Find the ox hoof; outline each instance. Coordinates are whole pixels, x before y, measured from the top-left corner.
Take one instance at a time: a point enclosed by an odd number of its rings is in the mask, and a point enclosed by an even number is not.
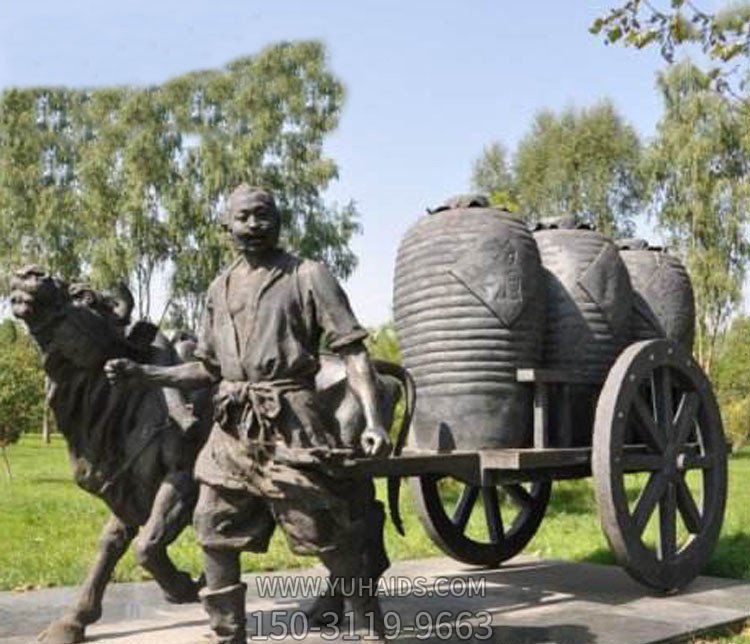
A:
[[[171,604],[197,603],[200,601],[198,593],[201,588],[206,585],[203,576],[198,581],[194,581],[187,573],[180,573],[180,575],[171,586],[168,590],[164,590],[165,599]]]
[[[313,628],[320,628],[335,627],[342,619],[344,612],[344,604],[343,597],[332,594],[322,594],[316,598],[313,604],[308,609],[304,611],[309,625]]]
[[[41,633],[37,639],[45,644],[77,644],[84,641],[84,626],[78,622],[65,620],[58,620],[49,625],[46,630]]]

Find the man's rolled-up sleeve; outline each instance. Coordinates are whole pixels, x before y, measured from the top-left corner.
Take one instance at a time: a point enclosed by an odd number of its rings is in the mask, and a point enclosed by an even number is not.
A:
[[[324,264],[317,262],[310,262],[308,274],[309,280],[309,293],[311,297],[317,323],[326,335],[330,349],[335,351],[363,340],[370,334],[360,325],[352,311],[348,298],[338,281]]]

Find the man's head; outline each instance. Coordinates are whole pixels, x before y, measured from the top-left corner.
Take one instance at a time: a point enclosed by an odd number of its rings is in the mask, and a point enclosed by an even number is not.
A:
[[[115,318],[118,325],[123,326],[127,326],[131,320],[131,316],[135,303],[132,293],[125,283],[120,282],[107,292],[105,296],[110,309]]]
[[[235,247],[245,255],[259,256],[277,247],[280,230],[280,214],[271,193],[261,188],[254,188],[242,183],[229,197],[228,206],[222,219],[223,224],[231,235]]]
[[[85,307],[97,310],[100,308],[101,301],[100,295],[86,282],[74,282],[69,285],[68,292],[71,304],[77,307]]]

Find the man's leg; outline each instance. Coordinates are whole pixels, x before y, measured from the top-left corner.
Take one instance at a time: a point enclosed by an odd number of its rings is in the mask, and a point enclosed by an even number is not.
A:
[[[199,592],[205,610],[208,614],[210,626],[214,634],[213,641],[217,644],[245,644],[247,638],[246,629],[245,601],[246,585],[241,582],[240,563],[240,552],[235,550],[227,550],[204,548],[203,553],[207,586]]]
[[[390,565],[384,542],[385,510],[382,502],[375,498],[375,488],[372,479],[365,479],[353,486],[351,497],[361,499],[361,507],[364,507],[362,518],[366,527],[360,562],[361,569],[358,574],[364,581],[365,586],[376,589],[382,574]],[[344,598],[342,594],[334,592],[336,586],[330,578],[325,593],[316,599],[312,606],[306,612],[309,625],[316,627],[322,627],[340,623],[344,612]]]
[[[206,586],[199,594],[204,607],[209,616],[209,620],[216,644],[246,644],[246,624],[245,603],[246,585],[241,581],[240,552],[246,550],[262,552],[266,550],[275,524],[269,510],[262,499],[245,493],[234,492],[201,484],[199,497],[194,516],[194,525],[198,540],[203,549]]]
[[[342,591],[344,613],[349,613],[354,622],[353,627],[357,634],[384,638],[384,624],[377,594],[377,581],[388,563],[382,544],[383,509],[374,499],[374,489],[371,481],[336,479],[317,473],[298,471],[289,477],[296,484],[285,486],[286,498],[272,501],[275,516],[283,529],[293,551],[298,554],[316,554],[330,572],[330,588]],[[330,597],[316,602],[321,609],[341,610],[341,597]],[[341,622],[321,610],[322,621]],[[379,509],[382,520],[370,523]]]
[[[319,554],[320,559],[329,571],[336,588],[340,588],[344,596],[344,617],[348,616],[352,621],[351,631],[356,635],[367,638],[371,641],[385,641],[385,629],[382,611],[377,594],[377,580],[364,575],[361,549],[365,540],[364,534],[370,528],[360,520],[352,523],[352,529],[346,544],[342,543],[334,550],[324,551]]]

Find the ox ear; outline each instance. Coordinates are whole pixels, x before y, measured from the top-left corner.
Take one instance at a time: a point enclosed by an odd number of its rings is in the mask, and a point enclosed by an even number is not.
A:
[[[30,279],[39,279],[47,277],[47,273],[40,266],[33,264],[29,264],[14,270],[11,277],[10,283],[11,289],[17,290],[24,289]]]

